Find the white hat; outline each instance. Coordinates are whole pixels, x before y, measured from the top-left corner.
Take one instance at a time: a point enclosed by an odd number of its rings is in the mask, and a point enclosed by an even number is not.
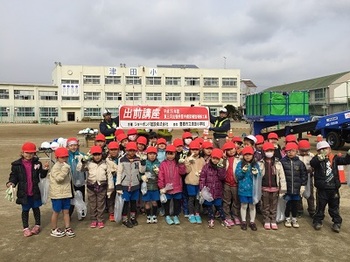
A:
[[[103,113],[103,116],[110,115],[111,115],[111,112],[107,109],[105,109]]]
[[[220,108],[219,112],[222,113],[220,112],[227,113],[227,109],[223,107],[221,108]]]
[[[329,148],[330,146],[328,142],[324,141],[319,141],[321,142],[318,142],[316,146],[317,150],[324,149],[325,148]]]
[[[253,135],[249,135],[244,137],[244,138],[248,139],[254,142],[254,145],[257,141],[257,140],[255,136]]]

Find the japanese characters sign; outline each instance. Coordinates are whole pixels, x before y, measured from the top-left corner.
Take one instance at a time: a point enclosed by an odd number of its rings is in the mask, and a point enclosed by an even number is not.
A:
[[[143,128],[148,129],[155,128],[153,129],[170,128],[174,129],[197,128],[210,128],[210,119],[208,107],[197,106],[193,107],[177,106],[121,106],[119,112],[120,127],[125,128]]]

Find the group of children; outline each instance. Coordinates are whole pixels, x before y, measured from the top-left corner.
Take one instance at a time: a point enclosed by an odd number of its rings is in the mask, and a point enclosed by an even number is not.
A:
[[[55,151],[56,161],[49,173],[50,191],[53,213],[51,219],[51,237],[75,237],[74,233],[70,226],[70,222],[74,207],[71,203],[75,190],[81,190],[84,200],[86,191],[90,217],[90,228],[104,228],[104,212],[108,210],[110,221],[114,221],[114,201],[117,194],[123,197],[124,203],[121,213],[122,223],[127,228],[137,227],[137,206],[144,205],[147,224],[158,223],[159,208],[164,214],[166,223],[170,225],[179,225],[181,210],[191,224],[202,224],[202,213],[208,214],[208,228],[214,228],[215,218],[220,218],[222,225],[228,228],[239,224],[242,230],[258,230],[255,221],[257,209],[261,210],[264,221],[264,230],[277,230],[277,207],[279,201],[286,201],[284,227],[300,228],[297,219],[298,211],[302,210],[301,187],[310,185],[308,200],[308,210],[316,230],[321,230],[326,204],[333,221],[332,229],[336,232],[340,231],[342,220],[339,213],[339,177],[337,166],[350,164],[350,152],[344,157],[332,155],[329,144],[324,141],[317,142],[317,155],[310,154],[310,143],[306,140],[297,141],[294,135],[286,135],[284,148],[279,147],[277,134],[270,133],[266,141],[262,135],[248,135],[242,140],[239,136],[228,139],[221,149],[213,148],[213,144],[200,138],[193,138],[191,132],[184,132],[181,138],[176,138],[171,145],[163,138],[149,140],[143,136],[138,136],[136,130],[132,129],[125,134],[121,129],[116,131],[116,140],[106,144],[106,139],[101,133],[96,136],[95,143],[86,155],[80,152],[77,138],[67,139],[67,148],[61,147]],[[40,207],[42,203],[38,184],[40,180],[48,175],[49,163],[42,165],[35,153],[37,149],[33,143],[28,142],[23,144],[21,158],[12,163],[11,173],[7,186],[18,186],[17,203],[22,205],[23,233],[26,237],[40,233]],[[57,225],[57,217],[62,210],[65,227],[62,231]],[[29,212],[32,208],[35,219],[35,227],[29,228]],[[317,189],[317,207],[314,202],[313,183]],[[145,188],[141,191],[141,183],[146,184]]]

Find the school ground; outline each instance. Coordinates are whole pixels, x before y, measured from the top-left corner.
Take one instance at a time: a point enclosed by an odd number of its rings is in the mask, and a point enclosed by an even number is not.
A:
[[[258,231],[254,232],[249,229],[245,232],[236,226],[231,229],[226,229],[216,222],[214,229],[208,229],[206,223],[199,225],[192,225],[184,218],[180,216],[181,226],[168,226],[161,217],[158,224],[146,225],[146,219],[142,215],[138,217],[139,226],[129,229],[119,224],[107,222],[105,229],[89,229],[89,219],[78,222],[74,212],[72,226],[76,234],[75,238],[66,237],[59,239],[50,236],[50,225],[51,207],[50,203],[41,208],[42,218],[42,231],[39,235],[28,238],[23,237],[20,206],[7,201],[4,197],[11,162],[18,158],[23,141],[31,141],[39,145],[44,141],[50,141],[55,138],[75,136],[79,130],[89,127],[98,129],[98,123],[60,123],[59,125],[19,124],[0,124],[1,145],[0,150],[0,184],[2,185],[0,201],[0,233],[0,261],[146,261],[282,261],[349,261],[349,255],[347,251],[350,245],[350,188],[345,185],[341,186],[341,214],[344,219],[340,234],[333,233],[330,228],[331,222],[327,213],[322,231],[315,231],[312,227],[312,220],[307,215],[299,219],[300,229],[288,229],[281,225],[279,231],[265,231],[262,226],[262,216],[257,217]],[[233,123],[234,134],[238,135],[249,130],[249,125]],[[31,212],[29,224],[33,225],[33,217]],[[59,225],[63,226],[63,220],[60,216]],[[87,148],[83,146],[80,151],[86,152]],[[347,151],[350,146],[345,146],[342,151]],[[316,138],[311,138],[312,143]]]

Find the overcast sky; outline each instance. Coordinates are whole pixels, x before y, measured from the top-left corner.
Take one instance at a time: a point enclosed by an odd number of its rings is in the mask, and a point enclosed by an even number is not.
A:
[[[106,0],[61,0],[57,1],[47,0],[20,1],[16,0],[0,0],[0,83],[51,83],[51,74],[55,61],[68,65],[118,66],[124,62],[127,67],[141,65],[153,67],[159,64],[194,64],[201,68],[223,68],[226,60],[226,68],[241,69],[241,78],[249,78],[261,89],[276,85],[288,83],[350,70],[350,1],[346,0],[289,0],[259,0],[255,1],[235,0],[153,0],[130,0],[126,1]]]

